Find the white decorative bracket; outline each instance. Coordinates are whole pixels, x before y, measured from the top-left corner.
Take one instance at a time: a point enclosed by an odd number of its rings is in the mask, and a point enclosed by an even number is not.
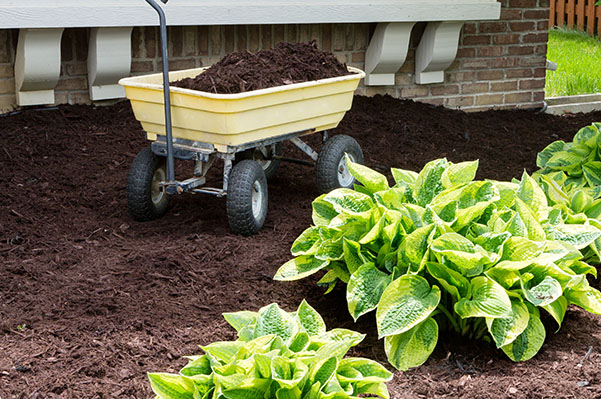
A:
[[[117,83],[119,79],[129,76],[131,67],[131,35],[133,27],[112,27],[108,28],[92,28],[90,32],[88,56],[87,67],[88,65],[88,79],[90,98],[92,100],[100,100],[117,98],[121,98],[125,96],[124,88]]]
[[[416,51],[416,63],[415,68],[417,84],[427,84],[444,82],[444,70],[448,68],[455,59],[457,54],[460,32],[464,22],[458,21],[447,21],[443,22],[432,22],[428,23]]]
[[[20,29],[14,69],[15,73],[15,83],[17,102],[19,106],[54,104],[54,89],[59,81],[61,62],[61,39],[64,28],[53,28],[51,29]]]
[[[409,46],[411,31],[415,23],[413,22],[391,22],[387,23],[378,23],[377,27],[366,51],[365,70],[366,74],[365,85],[370,86],[394,85],[395,81],[395,74],[405,62]]]

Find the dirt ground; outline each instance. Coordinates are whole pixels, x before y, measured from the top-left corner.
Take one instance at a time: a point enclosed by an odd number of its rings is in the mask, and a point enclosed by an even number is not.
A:
[[[0,374],[0,398],[152,398],[146,371],[176,371],[186,362],[181,356],[199,353],[198,345],[235,337],[219,314],[244,309],[255,310],[274,301],[291,311],[305,298],[323,314],[329,328],[344,327],[367,333],[367,339],[351,353],[385,362],[382,342],[377,341],[374,315],[366,315],[356,325],[348,314],[342,288],[325,296],[312,278],[293,283],[274,282],[271,278],[279,266],[290,258],[289,248],[296,236],[310,224],[311,200],[317,195],[312,168],[285,163],[269,187],[269,210],[264,229],[255,237],[236,237],[228,232],[224,200],[215,197],[185,195],[175,198],[172,209],[161,220],[138,224],[126,213],[125,182],[128,169],[136,153],[148,145],[126,102],[109,107],[63,106],[55,110],[31,111],[0,117]],[[432,159],[445,156],[452,161],[481,159],[479,178],[509,179],[535,167],[536,153],[558,137],[569,140],[580,127],[601,119],[601,113],[559,117],[526,111],[494,111],[470,114],[386,97],[358,97],[337,132],[353,135],[363,147],[366,165],[385,171],[391,166],[417,170]],[[485,342],[466,342],[452,335],[441,335],[436,351],[422,367],[406,372],[397,372],[389,387],[393,398],[440,397],[509,398],[601,398],[601,318],[571,307],[558,334],[551,319],[546,319],[547,339],[539,354],[529,362],[515,364]],[[308,140],[319,148],[317,134]],[[287,155],[295,152],[286,144]]]

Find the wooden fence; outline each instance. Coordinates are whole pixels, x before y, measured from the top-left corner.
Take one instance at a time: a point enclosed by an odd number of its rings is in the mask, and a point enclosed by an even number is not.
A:
[[[596,34],[601,37],[601,6],[594,6],[598,0],[550,0],[550,17],[549,24],[551,27],[556,26],[561,27],[565,26],[571,29],[575,28],[579,30],[588,32],[591,36]]]

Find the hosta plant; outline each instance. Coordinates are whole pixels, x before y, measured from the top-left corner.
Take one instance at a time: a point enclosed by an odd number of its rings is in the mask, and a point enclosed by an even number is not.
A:
[[[601,123],[597,122],[578,130],[571,143],[558,140],[550,144],[537,155],[537,166],[541,169],[532,176],[536,179],[541,175],[553,174],[553,179],[559,182],[567,192],[586,187],[593,188],[601,185]]]
[[[474,339],[488,337],[513,361],[527,360],[538,352],[545,338],[545,329],[540,318],[540,310],[547,312],[561,325],[567,306],[572,303],[594,313],[601,313],[601,293],[588,285],[586,275],[596,269],[581,261],[581,250],[600,236],[601,231],[594,226],[565,224],[558,211],[548,205],[545,194],[532,178],[525,173],[519,182],[474,181],[478,161],[453,164],[444,158],[429,162],[420,173],[392,168],[395,185],[391,188],[385,176],[364,166],[347,161],[349,170],[361,184],[355,190],[338,189],[317,198],[313,203],[313,224],[296,239],[291,249],[294,258],[282,265],[275,276],[275,280],[296,280],[321,271],[326,271],[318,284],[332,288],[339,283],[345,284],[349,312],[355,319],[375,309],[379,336],[383,338],[388,359],[394,367],[403,370],[420,365],[429,357],[436,345],[440,329],[450,329]]]
[[[385,384],[393,377],[391,373],[378,363],[368,359],[352,357],[344,358],[348,350],[362,341],[364,335],[350,330],[338,329],[327,331],[323,319],[310,305],[303,301],[296,312],[289,313],[284,311],[275,303],[262,308],[257,312],[245,311],[224,314],[225,319],[239,333],[236,341],[217,342],[201,347],[205,354],[188,357],[189,362],[178,374],[160,373],[149,373],[152,389],[160,399],[354,399],[370,396],[390,397]]]

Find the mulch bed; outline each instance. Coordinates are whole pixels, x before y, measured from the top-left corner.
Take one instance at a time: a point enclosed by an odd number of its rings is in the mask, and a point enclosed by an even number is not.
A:
[[[247,51],[228,54],[197,77],[183,79],[172,83],[174,86],[206,92],[227,94],[238,93],[290,84],[341,76],[350,74],[345,65],[339,62],[333,54],[318,49],[316,41],[306,43],[291,43],[281,42],[272,49],[265,49],[253,54]]]
[[[312,168],[285,163],[269,187],[269,211],[263,231],[252,237],[236,237],[228,232],[224,200],[208,196],[179,195],[165,218],[149,223],[134,222],[125,209],[125,179],[135,154],[148,145],[126,102],[109,107],[62,106],[56,110],[28,111],[0,118],[0,258],[0,398],[150,398],[152,394],[145,375],[146,371],[176,371],[186,362],[181,356],[199,353],[198,345],[235,337],[220,315],[224,312],[257,308],[276,301],[290,312],[305,298],[323,314],[330,329],[339,327],[359,330],[369,335],[351,354],[385,361],[382,342],[377,340],[374,315],[366,315],[355,324],[346,310],[344,290],[338,289],[324,297],[314,278],[292,283],[275,282],[271,278],[279,266],[290,258],[289,249],[294,238],[311,223],[311,200],[317,195]],[[601,119],[601,112],[560,117],[526,111],[494,111],[470,114],[381,96],[372,98],[358,97],[337,131],[353,135],[363,147],[366,164],[386,172],[390,166],[417,170],[432,159],[445,156],[452,161],[480,159],[479,178],[509,179],[535,167],[536,152],[555,139],[569,140],[580,127]],[[601,317],[571,307],[558,334],[551,319],[546,319],[547,341],[533,360],[516,364],[485,342],[467,342],[452,335],[442,335],[434,353],[422,367],[406,372],[397,372],[389,387],[393,398],[435,397],[528,398],[570,397],[601,398]],[[319,134],[307,140],[319,149]],[[288,155],[299,155],[291,145],[284,145]]]

